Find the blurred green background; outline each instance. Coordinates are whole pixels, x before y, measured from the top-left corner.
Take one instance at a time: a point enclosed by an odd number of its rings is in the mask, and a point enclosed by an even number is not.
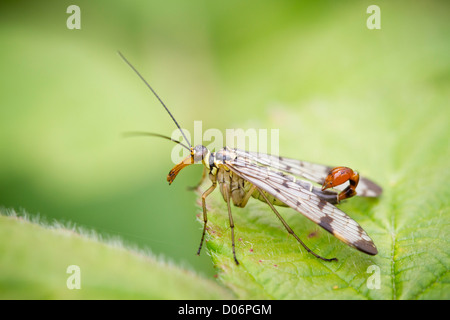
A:
[[[386,112],[381,118],[386,122],[397,121],[399,129],[403,126],[401,114],[417,113],[426,128],[431,118],[448,117],[449,53],[449,2],[369,1],[236,1],[168,1],[3,1],[0,10],[0,94],[0,206],[25,210],[46,220],[69,221],[97,231],[107,237],[116,235],[135,247],[146,248],[209,276],[215,272],[205,251],[199,258],[195,255],[201,235],[201,226],[194,217],[200,211],[195,202],[196,195],[185,188],[198,182],[202,171],[198,165],[185,169],[170,187],[165,177],[173,165],[169,156],[174,145],[163,140],[147,138],[123,139],[121,134],[126,131],[144,130],[170,135],[175,128],[169,117],[148,90],[116,53],[119,49],[155,88],[183,127],[192,130],[194,120],[203,120],[203,129],[250,128],[280,129],[280,154],[285,146],[299,149],[286,155],[306,160],[329,163],[335,153],[340,161],[351,158],[350,148],[331,150],[328,159],[321,159],[320,142],[335,137],[320,135],[325,127],[359,137],[350,127],[342,127],[339,117],[366,122],[370,138],[377,139],[378,124],[371,124],[370,116],[377,113],[377,106],[389,104],[395,118]],[[375,3],[381,7],[381,30],[368,30],[366,7]],[[81,8],[81,30],[68,30],[66,8],[73,3]],[[288,115],[304,108],[313,110],[311,119],[291,119]],[[354,104],[355,112],[340,115],[339,105]],[[313,128],[308,135],[300,135],[302,126],[307,122]],[[438,107],[427,115],[427,105],[437,101]],[[369,146],[366,157],[382,152]]]

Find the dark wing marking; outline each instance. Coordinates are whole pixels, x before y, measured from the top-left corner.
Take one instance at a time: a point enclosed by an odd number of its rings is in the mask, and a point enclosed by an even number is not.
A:
[[[238,149],[233,149],[239,157],[249,158],[251,161],[263,166],[270,167],[296,176],[301,177],[322,185],[329,172],[333,167],[307,162],[294,159],[277,156],[262,153],[250,152]],[[369,197],[376,197],[382,194],[382,188],[375,183],[368,179],[361,176],[356,190],[358,196]],[[335,188],[341,192],[347,185],[342,185]]]
[[[250,161],[254,160],[242,157],[238,157],[232,160],[225,161],[225,165],[234,173],[238,175],[287,205],[299,212],[323,228],[348,245],[368,254],[373,255],[378,253],[376,247],[371,239],[358,223],[345,214],[345,213],[326,201],[321,199],[316,195],[278,172],[274,171],[267,167],[256,165]]]

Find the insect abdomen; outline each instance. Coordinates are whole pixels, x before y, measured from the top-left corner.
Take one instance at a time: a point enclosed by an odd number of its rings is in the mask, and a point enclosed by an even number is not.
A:
[[[265,196],[266,196],[270,203],[271,203],[274,205],[286,207],[288,206],[270,194],[264,191],[263,191]],[[259,191],[256,190],[252,195],[252,197],[261,201],[265,203],[266,201]]]

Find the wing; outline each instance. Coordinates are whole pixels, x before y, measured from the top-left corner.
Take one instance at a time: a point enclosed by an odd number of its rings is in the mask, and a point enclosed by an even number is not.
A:
[[[233,149],[239,157],[249,158],[251,161],[263,166],[270,167],[296,176],[301,177],[322,185],[327,175],[333,167],[298,160],[289,158],[271,155],[262,153],[250,152],[238,149]],[[356,190],[358,196],[369,197],[376,197],[382,194],[382,188],[372,181],[361,176]],[[342,185],[334,188],[341,191],[346,187]]]
[[[254,185],[302,214],[326,230],[345,243],[361,251],[374,256],[378,253],[376,247],[371,239],[360,225],[336,207],[326,201],[321,199],[309,190],[294,182],[287,176],[268,167],[257,165],[252,162],[253,159],[241,157],[225,161],[225,165],[233,172]]]

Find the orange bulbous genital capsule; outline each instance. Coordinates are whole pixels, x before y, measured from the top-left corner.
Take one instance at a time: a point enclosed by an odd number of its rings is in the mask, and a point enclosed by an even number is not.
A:
[[[322,190],[325,190],[342,184],[350,180],[355,176],[355,172],[350,168],[346,167],[336,167],[331,170],[326,178],[324,184],[323,182]]]
[[[351,197],[356,195],[356,188],[358,184],[359,180],[359,174],[350,168],[346,167],[334,167],[329,173],[324,182],[322,186],[322,191],[323,191],[329,188],[335,187],[349,181],[349,186],[340,193],[338,199],[340,201]]]

